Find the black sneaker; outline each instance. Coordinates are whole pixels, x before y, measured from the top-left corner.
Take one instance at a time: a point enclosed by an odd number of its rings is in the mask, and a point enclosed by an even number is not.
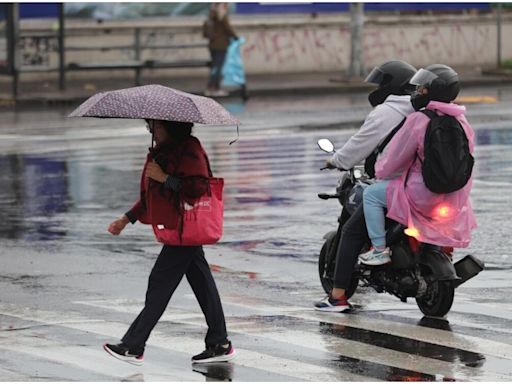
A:
[[[144,361],[143,350],[139,351],[130,351],[129,347],[123,343],[117,344],[109,344],[105,343],[103,347],[107,353],[116,358],[131,364],[138,365],[142,365]]]
[[[207,346],[206,350],[199,354],[192,357],[192,363],[201,363],[222,362],[226,362],[232,360],[235,356],[236,352],[229,340],[227,348],[221,345],[211,346]]]

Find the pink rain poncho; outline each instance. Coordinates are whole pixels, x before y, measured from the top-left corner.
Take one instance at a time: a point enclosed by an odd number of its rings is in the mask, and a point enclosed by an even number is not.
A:
[[[422,242],[443,246],[462,247],[467,247],[471,239],[471,230],[476,227],[476,223],[469,197],[472,186],[472,177],[462,189],[446,194],[437,194],[430,191],[424,184],[421,169],[421,162],[424,157],[424,138],[429,119],[426,115],[420,112],[416,112],[409,115],[403,126],[388,144],[384,153],[379,158],[375,167],[377,178],[381,180],[386,179],[391,179],[386,189],[387,205],[387,217],[407,226],[409,234]],[[441,114],[454,116],[461,124],[467,136],[471,153],[474,148],[474,132],[464,116],[465,107],[450,103],[431,101],[426,107]]]

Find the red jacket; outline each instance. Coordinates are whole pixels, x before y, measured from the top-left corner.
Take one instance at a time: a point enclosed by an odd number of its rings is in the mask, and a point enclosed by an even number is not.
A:
[[[180,216],[183,211],[183,203],[186,202],[192,205],[196,199],[202,196],[207,190],[209,173],[207,156],[198,139],[190,135],[184,142],[177,144],[164,145],[160,148],[153,148],[148,155],[144,166],[141,178],[141,189],[140,198],[127,214],[132,222],[138,220],[144,224],[163,225],[169,229],[175,229],[178,225]],[[163,183],[150,179],[145,176],[147,163],[154,160],[159,164],[163,171],[169,175],[179,177],[181,181],[181,187],[178,192],[165,188]]]

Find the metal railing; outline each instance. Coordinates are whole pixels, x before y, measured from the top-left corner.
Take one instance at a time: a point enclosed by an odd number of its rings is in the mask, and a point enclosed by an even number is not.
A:
[[[13,38],[9,37],[8,42],[17,41],[17,49],[9,46],[9,51],[11,55],[17,52],[18,60],[16,66],[12,66],[2,71],[0,68],[0,74],[8,74],[13,76],[13,96],[17,95],[19,75],[24,73],[59,72],[59,89],[65,89],[66,83],[66,72],[80,70],[102,70],[123,69],[135,71],[135,85],[141,84],[141,73],[143,69],[205,67],[209,66],[209,59],[200,60],[196,59],[182,59],[164,60],[148,57],[144,58],[144,52],[151,51],[194,49],[208,49],[207,42],[197,42],[185,43],[178,41],[174,43],[158,43],[143,41],[144,31],[150,31],[145,34],[146,40],[156,36],[154,26],[122,28],[117,31],[122,33],[127,29],[133,30],[133,37],[132,42],[112,43],[107,41],[106,45],[97,45],[73,43],[66,45],[64,40],[93,37],[99,33],[99,38],[117,36],[112,34],[113,28],[92,28],[65,30],[55,32],[41,31],[23,31]],[[131,59],[123,58],[117,62],[110,59],[105,59],[94,53],[121,52],[124,51],[130,54]],[[93,53],[96,62],[90,62],[90,57],[86,60],[66,60],[68,55],[80,52]],[[126,33],[119,36],[126,39]]]

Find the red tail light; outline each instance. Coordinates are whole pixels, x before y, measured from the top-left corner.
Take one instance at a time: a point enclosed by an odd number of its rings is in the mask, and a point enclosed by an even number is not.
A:
[[[454,214],[454,210],[452,206],[444,202],[435,207],[432,213],[432,218],[435,220],[445,220],[451,218]]]

